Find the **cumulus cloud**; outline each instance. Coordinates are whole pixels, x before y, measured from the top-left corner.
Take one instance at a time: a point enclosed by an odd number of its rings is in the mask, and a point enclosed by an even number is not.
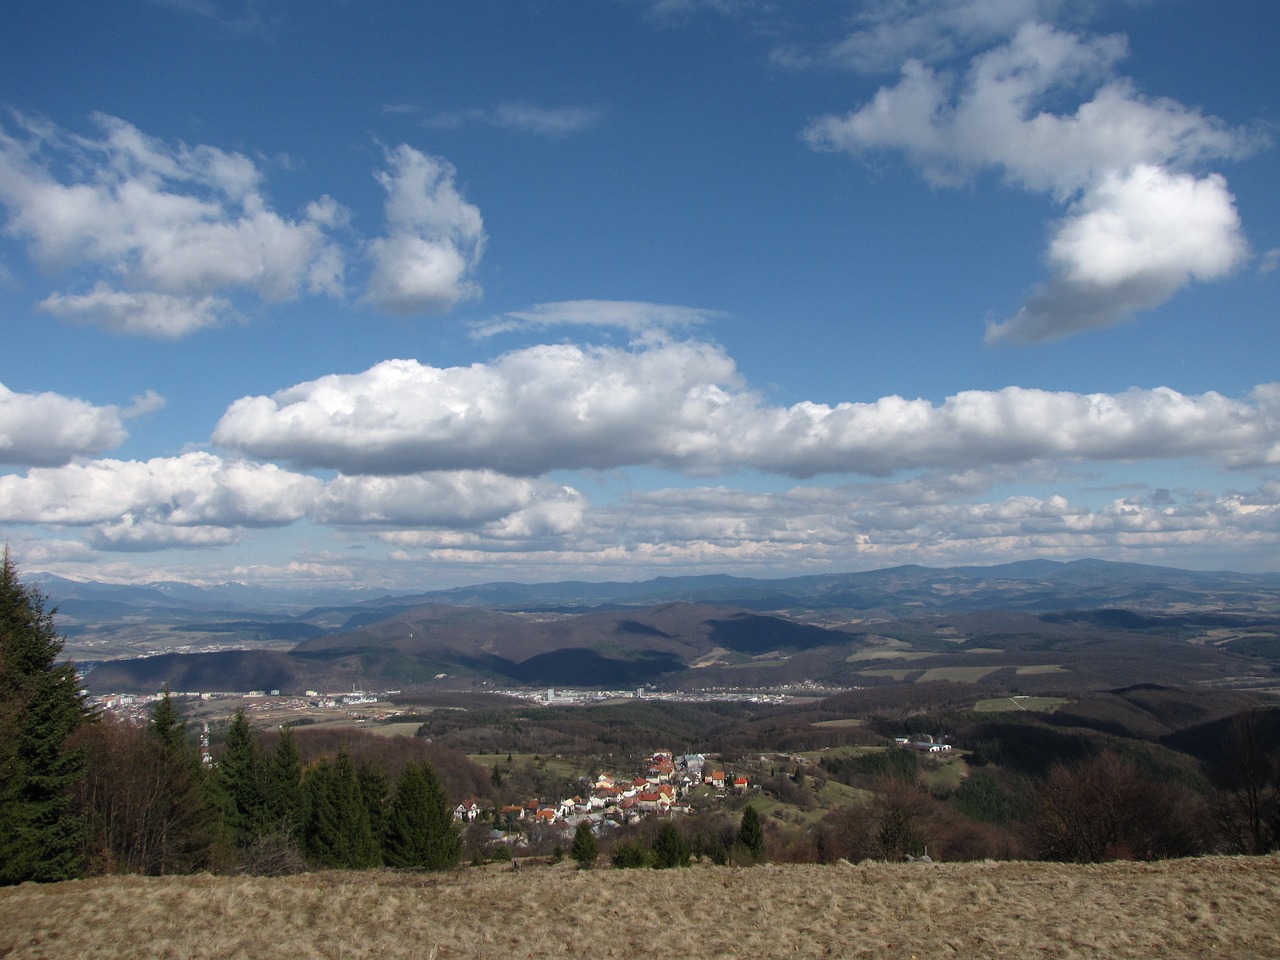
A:
[[[710,320],[725,316],[722,312],[681,306],[629,301],[578,300],[537,304],[525,310],[512,311],[489,320],[471,325],[473,335],[481,338],[516,330],[536,330],[556,326],[572,326],[619,329],[637,337],[663,334],[698,326]]]
[[[1192,557],[1209,566],[1254,557],[1265,563],[1280,544],[1280,489],[1273,483],[1251,491],[1211,495],[1149,488],[1120,499],[1094,504],[1053,488],[1080,482],[1079,477],[1032,470],[1039,492],[992,498],[990,492],[1016,478],[1010,467],[976,471],[933,472],[900,481],[798,487],[765,493],[724,486],[662,489],[635,493],[591,509],[568,538],[511,542],[494,535],[493,530],[406,530],[384,533],[381,538],[396,547],[394,562],[463,571],[470,580],[482,569],[493,575],[518,575],[531,564],[578,573],[637,576],[662,572],[757,571],[761,576],[806,569],[816,572],[908,563],[939,564],[1003,562],[1011,556],[1078,557],[1082,554],[1157,563]],[[1019,468],[1015,476],[1026,486],[1029,471]]]
[[[387,152],[388,169],[376,175],[388,195],[384,206],[389,234],[368,244],[373,267],[365,299],[379,308],[402,314],[448,310],[460,301],[480,296],[480,287],[470,278],[482,255],[485,238],[480,210],[462,198],[455,184],[456,170],[446,161],[403,145]]]
[[[545,481],[505,476],[488,471],[458,471],[403,477],[339,477],[330,482],[313,511],[313,519],[323,523],[344,525],[375,525],[393,527],[443,527],[463,529],[508,521],[515,514],[529,518],[531,511],[549,518],[560,517],[558,522],[540,524],[543,532],[568,533],[581,516],[584,501],[574,489]]]
[[[229,301],[215,296],[195,297],[176,296],[154,292],[129,292],[111,289],[105,282],[99,282],[89,294],[52,294],[37,306],[40,310],[58,317],[87,325],[98,325],[113,332],[165,339],[178,339],[205,327],[217,325],[234,312]]]
[[[1050,242],[1048,257],[1054,275],[1050,282],[1035,292],[1015,317],[988,326],[987,341],[1033,342],[1057,338],[1085,329],[1112,326],[1135,312],[1161,304],[1193,280],[1204,281],[1223,278],[1247,259],[1248,252],[1234,203],[1223,178],[1214,174],[1200,179],[1142,164],[1125,173],[1105,176],[1073,206]]]
[[[213,442],[263,459],[281,459],[309,467],[328,466],[350,473],[402,474],[441,469],[493,469],[512,474],[534,475],[561,468],[610,468],[625,463],[683,460],[697,463],[699,450],[714,442],[717,419],[730,401],[720,384],[738,381],[733,362],[718,348],[708,344],[681,342],[634,350],[547,344],[505,354],[494,363],[438,369],[412,360],[390,360],[355,375],[333,375],[298,385],[269,397],[245,397],[231,405],[215,429]]]
[[[0,523],[87,528],[86,541],[99,549],[123,551],[159,550],[174,547],[211,547],[234,543],[245,529],[289,526],[304,519],[323,525],[408,530],[435,528],[451,531],[470,531],[503,539],[565,536],[580,525],[586,502],[575,489],[544,480],[508,477],[490,472],[453,472],[404,477],[337,477],[327,481],[272,465],[225,459],[204,451],[140,461],[100,460],[57,468],[33,468],[24,476],[0,476]]]
[[[326,232],[345,216],[328,197],[310,203],[298,218],[287,218],[271,210],[261,188],[261,172],[249,157],[204,145],[171,144],[146,135],[124,120],[100,114],[94,117],[99,133],[96,137],[73,136],[49,124],[18,116],[22,137],[0,130],[0,201],[9,211],[5,232],[26,242],[31,255],[49,270],[89,269],[100,274],[90,293],[55,293],[41,305],[50,313],[103,323],[114,330],[172,338],[216,322],[227,314],[226,295],[246,292],[268,301],[291,300],[302,292],[334,294],[340,293],[343,257]]]
[[[651,465],[701,474],[752,468],[799,478],[827,472],[881,475],[917,468],[1064,459],[1113,460],[1203,456],[1239,465],[1280,462],[1280,386],[1258,387],[1246,401],[1211,393],[1191,397],[1166,388],[1109,394],[1082,394],[1019,388],[961,392],[941,403],[891,396],[867,403],[768,405],[744,384],[731,359],[717,345],[684,341],[651,343],[628,349],[563,345],[534,347],[505,354],[492,363],[440,369],[412,360],[386,361],[358,374],[326,376],[268,396],[245,397],[230,406],[215,429],[214,442],[247,455],[358,474],[406,474],[429,470],[489,469],[515,475],[537,475],[553,470]]]
[[[987,500],[970,487],[973,478],[938,474],[910,482],[797,488],[764,494],[724,488],[670,489],[640,494],[594,518],[602,535],[585,543],[587,551],[609,552],[608,531],[613,523],[624,524],[631,533],[627,548],[635,557],[660,552],[671,565],[712,562],[754,563],[763,566],[792,565],[801,557],[810,564],[837,569],[847,565],[934,564],[1000,562],[1011,556],[1077,557],[1086,554],[1159,562],[1176,551],[1239,557],[1250,552],[1263,556],[1280,543],[1280,499],[1275,488],[1172,500],[1168,495],[1133,496],[1094,506],[1054,492]],[[998,470],[987,476],[988,483],[1000,479]]]
[[[274,465],[225,460],[210,453],[196,452],[176,457],[137,461],[101,460],[55,468],[32,468],[25,477],[14,475],[0,477],[0,522],[72,525],[103,524],[134,527],[155,523],[176,527],[263,527],[289,525],[304,516],[324,487],[319,479],[289,472]]]
[[[1085,38],[1035,22],[1022,24],[1006,42],[973,58],[963,75],[940,72],[919,58],[906,61],[898,84],[881,88],[869,103],[844,116],[829,115],[813,121],[803,134],[813,148],[862,154],[881,149],[902,150],[934,185],[962,184],[983,168],[1000,168],[1012,184],[1047,193],[1070,207],[1047,252],[1053,276],[1019,315],[990,329],[989,338],[1030,342],[1112,324],[1161,303],[1190,281],[1217,279],[1237,268],[1249,255],[1232,198],[1220,175],[1197,176],[1189,170],[1210,160],[1242,157],[1258,145],[1258,139],[1172,100],[1144,96],[1113,70],[1127,52],[1123,37]],[[1053,113],[1047,106],[1081,88],[1094,91],[1070,113]]]
[[[163,400],[152,391],[138,398],[130,408],[114,406],[95,406],[82,400],[48,392],[33,394],[17,394],[0,383],[0,463],[36,466],[58,466],[79,457],[95,455],[122,444],[128,435],[124,421],[154,411],[163,405]]]

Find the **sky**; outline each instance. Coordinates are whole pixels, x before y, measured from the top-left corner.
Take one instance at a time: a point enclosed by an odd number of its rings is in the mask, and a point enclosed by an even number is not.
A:
[[[1280,55],[1280,7],[1271,0],[434,0],[116,0],[9,0],[0,14],[0,531],[21,571],[120,583],[241,581],[267,587],[431,589],[488,581],[621,580],[708,572],[754,577],[1086,557],[1204,569],[1280,572]]]

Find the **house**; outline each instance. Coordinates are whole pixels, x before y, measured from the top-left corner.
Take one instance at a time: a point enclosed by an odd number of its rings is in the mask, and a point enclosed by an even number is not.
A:
[[[469,804],[459,803],[454,810],[454,818],[464,822],[474,822],[479,816],[481,812],[479,805],[474,801]]]
[[[744,792],[748,789],[749,783],[748,779],[744,776],[739,776],[734,779],[733,784],[734,789],[740,792]]]
[[[723,789],[725,785],[725,772],[722,770],[713,770],[705,779],[706,783],[710,784],[719,789]]]

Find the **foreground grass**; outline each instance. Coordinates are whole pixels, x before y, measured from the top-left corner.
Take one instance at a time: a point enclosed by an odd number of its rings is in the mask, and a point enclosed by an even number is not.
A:
[[[633,957],[661,953],[713,958],[912,957],[1190,958],[1280,956],[1276,904],[1280,889],[1280,856],[1078,866],[1020,863],[843,865],[578,872],[568,865],[517,870],[465,869],[446,875],[329,872],[280,879],[201,876],[177,878],[118,877],[0,889],[0,957],[21,958],[415,958]]]

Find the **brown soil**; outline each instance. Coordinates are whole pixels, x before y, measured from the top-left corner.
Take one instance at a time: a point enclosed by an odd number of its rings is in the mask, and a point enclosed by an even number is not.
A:
[[[463,869],[443,876],[387,872],[311,874],[281,879],[202,876],[174,878],[114,877],[0,890],[0,957],[13,958],[314,958],[491,958],[688,956],[700,958],[1153,958],[1280,957],[1280,856],[1078,866],[1018,863],[851,865],[577,871],[568,863],[553,867]]]

